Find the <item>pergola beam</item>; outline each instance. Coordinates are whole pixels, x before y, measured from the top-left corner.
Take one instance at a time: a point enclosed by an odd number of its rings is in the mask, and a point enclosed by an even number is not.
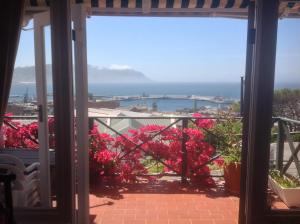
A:
[[[243,113],[243,132],[241,162],[241,177],[240,190],[239,213],[239,224],[245,224],[245,196],[246,198],[245,192],[246,186],[247,164],[248,139],[249,116],[250,98],[251,78],[253,58],[254,35],[255,35],[254,23],[255,17],[255,2],[251,1],[249,4],[248,13],[247,36],[246,62],[245,73],[245,88],[244,92],[243,103],[241,103],[241,107],[243,105],[243,110],[241,110]]]
[[[60,1],[62,0],[52,0],[50,7],[51,34],[52,48],[52,63],[53,85],[54,112],[55,122],[55,132],[56,148],[55,162],[56,168],[55,173],[56,181],[60,186],[56,189],[57,201],[57,207],[60,212],[63,212],[61,219],[61,221],[75,223],[75,213],[74,172],[74,107],[72,62],[72,49],[71,26],[71,15],[70,0]]]
[[[76,138],[77,142],[77,153],[78,163],[77,172],[78,210],[78,223],[89,223],[89,155],[88,144],[89,140],[88,131],[88,88],[87,65],[87,57],[86,34],[86,9],[84,4],[77,4],[72,6],[72,14],[75,34],[74,47],[75,72],[76,108],[76,130],[77,134]]]
[[[46,66],[45,53],[45,48],[44,27],[49,21],[49,13],[45,12],[34,15],[34,33],[35,65],[36,87],[37,96],[38,112],[38,129],[39,151],[40,173],[40,189],[42,189],[40,193],[41,195],[41,203],[43,207],[51,207],[51,196],[49,154],[49,144],[48,121],[47,94]]]
[[[274,84],[276,49],[279,0],[257,0],[255,19],[255,26],[256,30],[254,50],[254,55],[251,80],[250,102],[249,113],[248,142],[247,165],[245,208],[245,224],[253,224],[266,223],[266,216],[268,212],[267,203],[267,191],[269,160],[269,156],[272,121],[272,108]]]

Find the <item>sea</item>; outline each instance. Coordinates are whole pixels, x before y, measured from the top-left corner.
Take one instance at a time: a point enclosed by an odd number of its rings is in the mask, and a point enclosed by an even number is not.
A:
[[[152,82],[150,83],[117,83],[95,84],[89,84],[88,88],[88,92],[96,96],[110,97],[115,96],[135,96],[150,95],[183,96],[190,96],[194,95],[199,96],[221,96],[227,99],[236,100],[240,100],[240,93],[241,83],[164,83]],[[120,102],[120,106],[126,108],[133,106],[146,106],[150,109],[154,103],[157,105],[158,111],[164,111],[168,112],[186,108],[191,110],[195,105],[195,100],[177,99],[148,99],[146,100],[125,100]],[[23,83],[21,84],[13,84],[11,90],[10,97],[10,101],[19,101],[24,99],[25,93],[29,99],[36,100],[36,91],[35,84],[31,83]],[[275,83],[275,89],[290,88],[300,88],[300,83]],[[197,107],[216,107],[221,106],[216,103],[201,101],[197,101]],[[52,86],[48,85],[49,101],[52,97]]]

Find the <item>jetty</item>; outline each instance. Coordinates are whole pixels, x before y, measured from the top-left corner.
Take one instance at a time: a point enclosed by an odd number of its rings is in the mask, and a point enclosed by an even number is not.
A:
[[[94,95],[93,98],[99,100],[109,100],[124,101],[145,100],[166,100],[164,99],[173,100],[187,100],[204,101],[219,104],[231,104],[237,101],[237,99],[230,98],[221,96],[208,96],[188,95],[146,95],[142,94],[144,95],[130,95],[110,96],[106,96]]]

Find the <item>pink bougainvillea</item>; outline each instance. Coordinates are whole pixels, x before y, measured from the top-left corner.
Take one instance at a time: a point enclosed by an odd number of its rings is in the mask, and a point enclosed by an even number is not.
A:
[[[130,130],[122,136],[112,136],[106,133],[100,133],[98,127],[94,126],[89,132],[89,147],[90,169],[91,178],[108,179],[124,182],[134,182],[138,181],[138,176],[143,175],[148,173],[148,171],[143,163],[143,159],[147,156],[162,163],[164,167],[162,172],[174,172],[181,175],[183,161],[182,142],[183,138],[186,139],[185,146],[187,153],[187,170],[186,175],[191,181],[209,184],[214,183],[209,176],[210,171],[208,165],[210,159],[215,152],[214,147],[207,142],[205,136],[203,129],[208,129],[214,127],[214,122],[210,119],[203,119],[201,114],[194,114],[196,126],[182,129],[172,127],[165,130],[166,126],[158,125],[147,125],[135,130]],[[3,137],[0,143],[7,148],[25,148],[38,149],[38,125],[36,121],[30,124],[22,124],[7,118],[7,119],[1,131]],[[55,148],[54,125],[54,118],[48,119],[49,127],[49,142],[50,148]],[[218,159],[214,162],[221,166],[222,160]]]
[[[11,114],[5,114],[6,118],[4,120],[4,124],[1,131],[3,142],[3,147],[10,148],[23,148],[38,149],[37,139],[38,137],[38,127],[37,122],[33,122],[29,124],[23,124],[19,122],[15,121],[12,121],[9,117],[13,115]]]
[[[137,141],[132,137],[128,136],[120,137],[113,137],[105,133],[99,133],[97,126],[94,126],[90,132],[89,146],[90,162],[90,172],[92,178],[99,177],[103,179],[112,179],[120,181],[131,182],[137,181],[137,175],[146,173],[145,167],[141,164],[140,159],[142,158],[142,154],[139,150],[135,150],[131,152],[135,145],[134,141]]]
[[[137,176],[141,174],[146,174],[147,171],[141,160],[146,156],[150,156],[155,160],[163,162],[164,166],[164,172],[171,171],[181,175],[182,169],[182,142],[183,134],[187,135],[187,140],[185,144],[187,152],[187,171],[186,175],[192,182],[199,182],[212,185],[213,181],[209,176],[210,171],[208,165],[210,159],[215,152],[214,147],[205,141],[205,135],[201,128],[213,128],[214,122],[208,119],[196,119],[197,127],[181,129],[177,128],[171,128],[164,130],[167,127],[158,125],[147,125],[135,130],[129,130],[128,133],[122,136],[115,137],[105,134],[99,133],[96,125],[90,132],[90,151],[92,170],[98,169],[97,173],[104,178],[107,174],[112,175],[118,174],[116,178],[122,181],[130,182],[137,181]],[[196,115],[196,117],[201,117],[201,115]],[[140,144],[140,147],[135,146]],[[158,135],[156,134],[162,132]]]
[[[209,129],[213,127],[215,124],[214,120],[210,119],[204,119],[203,118],[202,114],[198,113],[195,113],[194,112],[193,117],[198,118],[195,121],[196,125],[200,128],[205,128]],[[200,119],[201,117],[202,119]]]

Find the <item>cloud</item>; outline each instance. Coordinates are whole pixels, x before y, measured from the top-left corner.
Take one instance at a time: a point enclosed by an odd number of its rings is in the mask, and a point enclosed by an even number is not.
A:
[[[128,65],[121,65],[117,64],[113,64],[109,66],[109,69],[116,70],[125,70],[132,69],[132,67]]]

